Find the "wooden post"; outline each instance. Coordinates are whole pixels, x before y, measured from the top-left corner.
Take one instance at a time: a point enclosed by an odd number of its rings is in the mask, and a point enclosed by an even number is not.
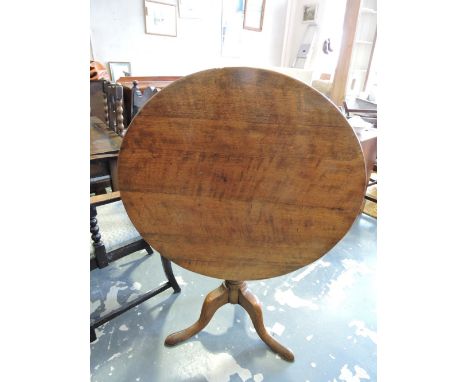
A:
[[[361,0],[347,0],[343,26],[343,34],[339,58],[336,68],[333,82],[330,94],[330,99],[334,102],[336,106],[341,106],[344,100],[352,53],[360,7]]]

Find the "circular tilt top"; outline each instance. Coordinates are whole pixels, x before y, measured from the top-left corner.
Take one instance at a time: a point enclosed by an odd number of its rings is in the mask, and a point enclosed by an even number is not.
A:
[[[134,119],[122,143],[118,166],[119,186],[123,203],[131,220],[144,239],[164,256],[182,267],[201,274],[227,280],[243,280],[264,279],[289,273],[314,261],[326,253],[346,234],[360,210],[366,183],[365,164],[361,148],[355,133],[339,110],[326,98],[310,87],[287,76],[267,70],[248,68],[223,68],[199,72],[176,81],[150,99]]]

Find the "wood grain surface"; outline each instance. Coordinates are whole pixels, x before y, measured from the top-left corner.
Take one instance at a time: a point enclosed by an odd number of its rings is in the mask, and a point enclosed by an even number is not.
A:
[[[105,123],[97,117],[90,117],[90,153],[91,157],[96,156],[112,153],[117,153],[120,149],[122,138],[113,131],[107,128]]]
[[[143,238],[166,257],[183,267],[204,275],[229,280],[248,280],[269,278],[291,272],[316,260],[326,253],[345,235],[359,212],[366,186],[365,163],[358,139],[346,120],[334,105],[319,93],[301,82],[276,72],[249,68],[226,68],[203,71],[180,79],[157,94],[146,104],[132,122],[121,146],[118,168],[121,197],[130,218]]]

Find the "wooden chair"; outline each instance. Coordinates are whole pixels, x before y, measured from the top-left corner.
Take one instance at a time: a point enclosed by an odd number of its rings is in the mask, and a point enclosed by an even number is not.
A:
[[[121,84],[115,83],[108,83],[106,86],[106,91],[108,99],[109,111],[109,128],[119,135],[123,137],[125,135],[128,124],[126,121],[125,115],[129,112],[124,110],[124,97],[123,88]]]
[[[152,87],[158,89],[158,91],[166,87],[178,79],[182,78],[182,76],[145,76],[141,77],[131,76],[126,77],[122,77],[115,81],[125,87],[132,88],[135,80],[138,81],[139,89],[143,90],[147,87]]]
[[[108,129],[109,125],[109,113],[108,98],[106,89],[108,81],[104,79],[98,80],[90,80],[90,117],[103,123]],[[103,161],[95,161],[91,160],[90,179],[90,192],[95,194],[104,193],[106,188],[111,186],[110,172]]]
[[[121,84],[114,83],[104,80],[90,80],[90,116],[94,116],[105,122],[108,128],[121,136],[125,136],[125,131],[128,124],[125,123],[125,115],[123,93],[123,88]]]
[[[120,139],[125,135],[128,124],[125,124],[123,101],[123,87],[119,84],[113,84],[105,80],[92,80],[90,83],[90,116],[98,121],[102,121],[102,125],[107,129],[108,139],[113,140]],[[101,194],[106,192],[106,188],[111,187],[113,191],[117,191],[112,175],[116,167],[116,161],[118,153],[118,149],[111,151],[104,151],[96,153],[91,152],[90,171],[91,175],[90,184],[90,192],[96,194]],[[93,134],[91,134],[91,140],[93,140]],[[97,129],[103,131],[106,129]]]
[[[91,178],[90,183],[90,192],[98,195],[91,196],[90,205],[90,227],[91,237],[90,260],[90,270],[106,267],[110,263],[137,251],[145,250],[149,256],[154,251],[147,242],[143,240],[131,223],[122,204],[118,190],[116,175],[116,164],[121,138],[125,135],[128,124],[124,122],[123,85],[111,83],[105,80],[92,80],[90,84],[90,112],[91,120],[96,120],[105,126],[91,131],[101,134],[109,140],[109,147],[105,148],[91,156],[90,165]],[[168,281],[161,286],[144,294],[127,304],[91,322],[90,331],[90,341],[96,340],[95,329],[126,311],[169,288],[173,288],[174,292],[180,292],[180,288],[173,274],[171,262],[161,256],[163,268]],[[106,194],[106,187],[111,187],[113,192]],[[98,137],[98,141],[101,142],[102,137]]]
[[[133,226],[121,202],[119,192],[114,192],[109,194],[96,196],[91,197],[90,210],[90,229],[92,241],[90,255],[90,270],[106,267],[109,263],[140,250],[146,250],[148,255],[153,254],[153,249],[141,237]],[[162,266],[167,279],[166,283],[159,287],[142,295],[136,299],[118,309],[107,314],[91,323],[90,330],[90,340],[93,341],[96,339],[95,329],[100,326],[135,306],[160,293],[169,288],[173,288],[175,293],[180,292],[180,288],[173,274],[171,262],[161,255]]]
[[[99,156],[95,156],[90,159],[90,194],[99,195],[106,194],[109,189],[113,191],[117,191],[117,189],[114,185],[115,181],[112,176],[116,171],[116,165],[118,157],[118,153],[110,153],[108,154],[104,154]]]
[[[127,127],[129,125],[134,117],[145,103],[155,94],[159,91],[155,86],[149,86],[145,87],[143,91],[139,89],[137,80],[134,80],[132,88],[125,86],[123,88],[123,94],[125,109],[125,115]]]
[[[106,88],[108,81],[102,79],[100,80],[90,80],[90,116],[94,116],[98,118],[102,121],[109,125],[108,99],[107,94]]]
[[[90,256],[90,270],[106,267],[109,263],[129,254],[143,249],[147,251],[148,255],[152,254],[153,250],[141,237],[135,229],[127,215],[120,199],[120,194],[118,191],[102,195],[92,196],[90,203],[90,229],[92,241]],[[100,228],[97,221],[98,212],[100,217],[99,222]]]

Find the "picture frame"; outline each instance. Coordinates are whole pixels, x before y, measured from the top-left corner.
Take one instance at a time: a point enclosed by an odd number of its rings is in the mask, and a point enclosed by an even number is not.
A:
[[[303,4],[302,21],[303,23],[316,24],[317,24],[318,4],[319,3],[313,3],[309,4]]]
[[[262,31],[263,22],[265,7],[265,0],[245,0],[243,28],[247,30],[258,31],[258,32]]]
[[[176,37],[177,35],[177,9],[176,5],[149,0],[145,0],[145,32],[148,34]]]
[[[131,63],[129,62],[108,62],[109,71],[111,82],[116,82],[119,78],[124,77],[131,76]]]

